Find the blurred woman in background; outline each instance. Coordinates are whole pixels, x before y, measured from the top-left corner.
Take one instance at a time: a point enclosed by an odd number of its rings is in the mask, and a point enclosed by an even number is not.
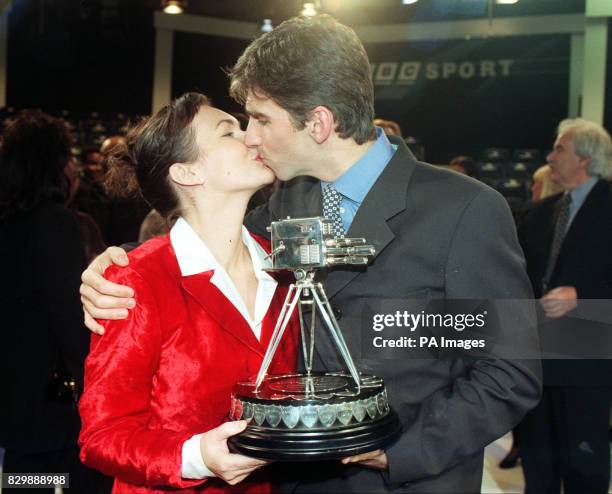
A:
[[[77,221],[71,211],[64,206],[69,193],[69,181],[66,174],[71,158],[69,133],[64,123],[39,111],[25,111],[5,130],[0,156],[0,257],[2,261],[2,281],[0,289],[0,308],[3,318],[0,334],[0,390],[3,404],[0,408],[0,447],[5,448],[4,473],[48,473],[70,472],[70,492],[96,492],[104,487],[100,475],[82,466],[78,459],[77,436],[80,425],[75,403],[83,384],[83,365],[88,347],[89,336],[83,325],[78,292],[80,273],[85,266],[84,248]]]

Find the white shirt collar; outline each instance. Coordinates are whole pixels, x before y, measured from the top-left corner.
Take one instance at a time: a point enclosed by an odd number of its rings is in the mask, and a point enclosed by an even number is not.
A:
[[[273,297],[277,283],[263,268],[272,267],[271,259],[266,259],[267,253],[253,238],[246,228],[242,226],[242,240],[249,252],[253,265],[253,269],[258,282],[254,317],[252,321],[242,298],[228,274],[218,262],[203,241],[183,218],[179,218],[170,231],[170,240],[176,255],[182,276],[189,276],[209,271],[214,271],[211,281],[226,297],[242,315],[259,339],[261,334],[261,326]]]
[[[182,276],[188,276],[222,268],[206,245],[187,222],[181,216],[175,223],[170,232],[170,236],[171,242],[177,257]],[[246,228],[242,225],[242,230],[241,237],[243,242],[246,246],[253,262],[253,267],[258,280],[263,268],[272,268],[272,263],[270,258],[266,259],[267,254],[265,250],[255,241]]]

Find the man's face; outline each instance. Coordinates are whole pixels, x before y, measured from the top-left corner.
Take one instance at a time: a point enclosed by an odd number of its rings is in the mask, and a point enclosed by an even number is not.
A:
[[[273,170],[278,179],[285,181],[297,176],[313,174],[309,171],[309,154],[308,150],[312,144],[311,139],[306,128],[301,130],[296,129],[288,112],[282,108],[270,98],[262,97],[250,92],[246,101],[245,110],[249,117],[245,140],[246,145],[257,150],[259,159],[267,166]]]
[[[573,133],[568,131],[560,134],[555,141],[553,149],[547,157],[547,161],[551,169],[551,179],[566,190],[572,190],[589,178],[586,168],[591,159],[587,158],[582,158],[576,154],[573,141]]]

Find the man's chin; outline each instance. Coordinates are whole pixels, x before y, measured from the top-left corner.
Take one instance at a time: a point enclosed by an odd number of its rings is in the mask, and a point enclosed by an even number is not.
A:
[[[272,169],[277,179],[284,182],[292,179],[295,178],[295,174],[288,173],[281,171],[277,171],[273,169]]]

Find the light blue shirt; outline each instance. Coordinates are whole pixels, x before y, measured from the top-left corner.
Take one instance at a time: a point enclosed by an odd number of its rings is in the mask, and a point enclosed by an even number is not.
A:
[[[396,146],[392,145],[381,128],[376,127],[377,139],[367,152],[342,175],[333,182],[321,182],[322,189],[330,183],[342,196],[340,207],[340,214],[345,232],[348,232],[359,207],[372,187],[395,153]]]
[[[568,231],[573,220],[588,195],[599,179],[596,177],[591,177],[573,190],[569,192],[571,196],[571,200],[569,208],[569,217],[566,229],[566,233]]]

